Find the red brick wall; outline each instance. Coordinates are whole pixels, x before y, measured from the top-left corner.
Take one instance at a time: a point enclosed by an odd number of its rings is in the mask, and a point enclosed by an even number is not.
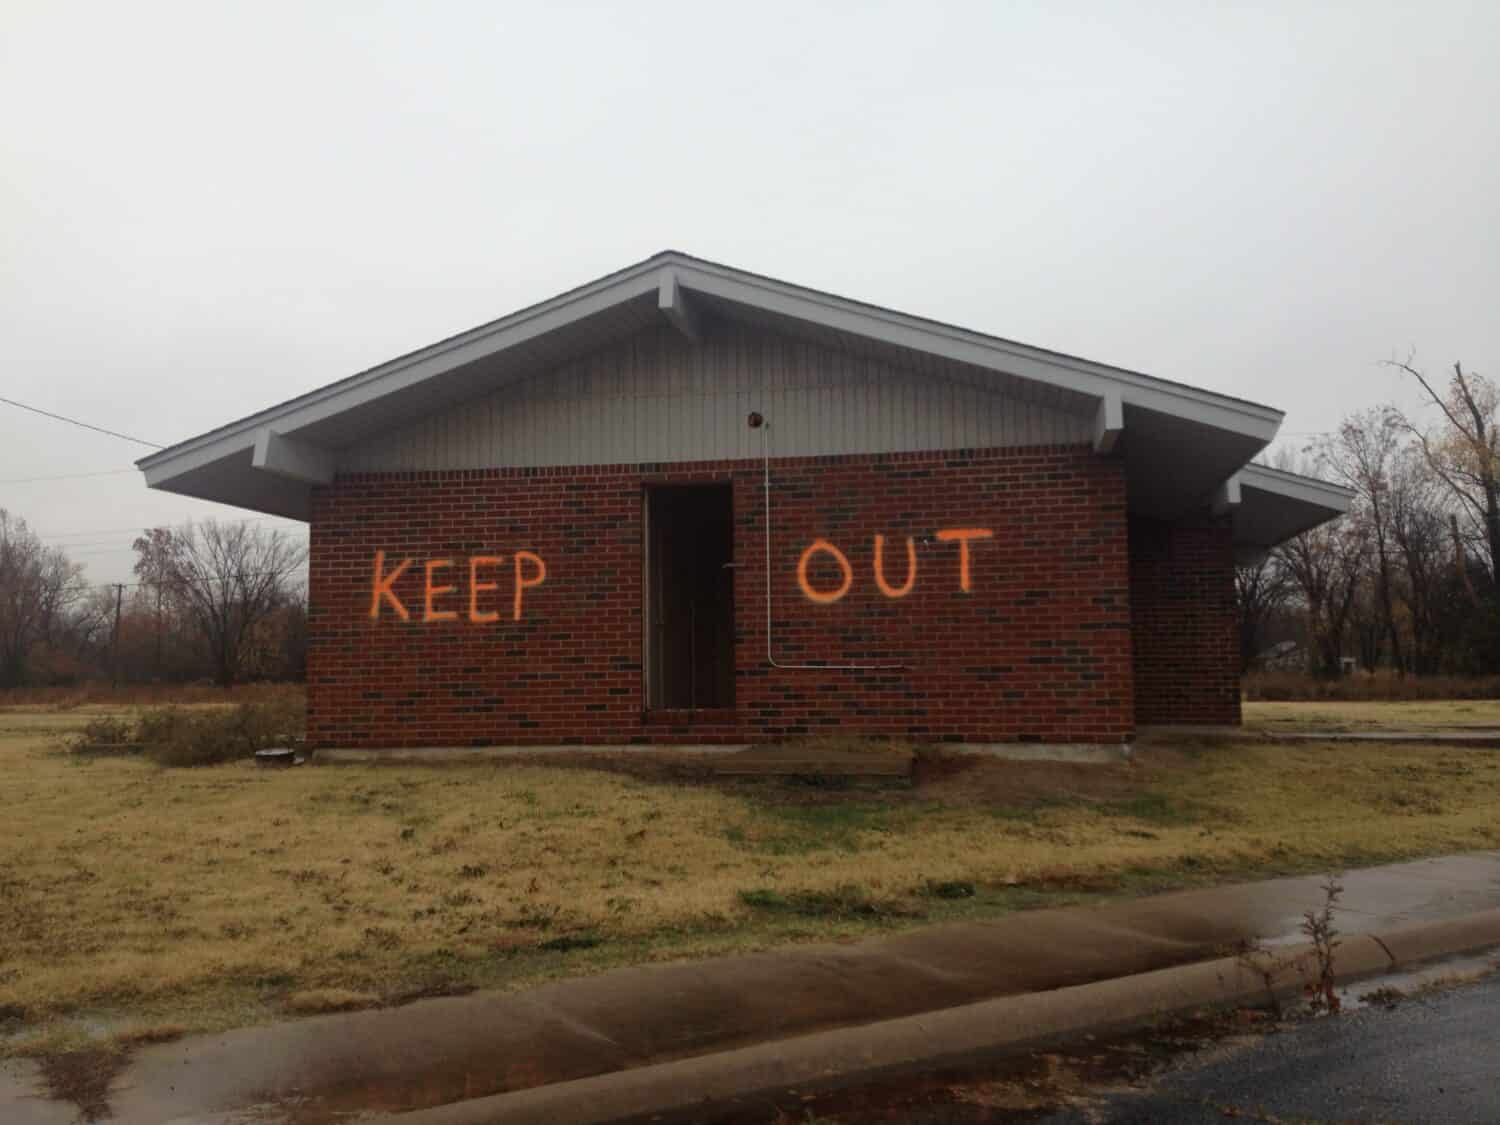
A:
[[[1231,535],[1227,519],[1169,523],[1133,517],[1129,520],[1130,592],[1135,680],[1135,715],[1137,723],[1234,724],[1240,723],[1240,692]]]
[[[791,459],[773,461],[773,584],[775,657],[779,663],[902,664],[903,670],[776,670],[766,660],[764,503],[760,462],[350,475],[315,493],[311,561],[310,735],[314,745],[376,747],[527,743],[753,740],[833,731],[935,740],[1122,741],[1133,731],[1124,478],[1122,466],[1079,447]],[[645,483],[732,480],[735,530],[736,711],[689,727],[642,721],[642,490]],[[832,605],[811,602],[798,585],[798,558],[819,537],[841,549],[854,575],[848,594]],[[405,557],[414,561],[391,587],[411,617],[402,622],[385,601],[377,621],[370,616],[376,550],[386,554],[386,574]],[[495,623],[470,622],[468,559],[475,554],[504,556],[504,564],[480,570],[501,588],[480,594],[479,612],[501,614]],[[899,591],[906,578],[906,536],[918,538],[916,581],[903,598],[882,594],[872,574],[873,536],[885,535],[886,585]],[[546,582],[523,591],[522,618],[512,621],[514,551],[532,551],[547,563]],[[424,621],[424,562],[447,557],[455,565],[434,571],[433,585],[459,588],[434,598],[435,613],[457,612],[457,620]],[[960,590],[960,543],[936,539],[942,529],[987,528],[994,536],[969,542],[970,591]],[[806,577],[815,592],[837,589],[843,576],[825,552],[810,560]]]

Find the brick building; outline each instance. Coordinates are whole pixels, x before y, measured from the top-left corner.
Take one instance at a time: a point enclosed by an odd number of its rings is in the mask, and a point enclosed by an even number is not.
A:
[[[850,301],[668,251],[568,293],[142,459],[148,485],[310,522],[309,736],[316,747],[378,747],[758,741],[834,730],[935,741],[1121,743],[1142,723],[1237,723],[1239,712],[1232,563],[1345,510],[1349,494],[1327,484],[1248,464],[1276,433],[1282,414],[1268,407]]]

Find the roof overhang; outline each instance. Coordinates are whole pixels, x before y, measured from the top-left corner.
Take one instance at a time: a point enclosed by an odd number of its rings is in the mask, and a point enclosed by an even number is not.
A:
[[[1236,555],[1241,559],[1255,558],[1274,546],[1348,511],[1355,496],[1353,490],[1335,484],[1256,464],[1244,466],[1228,483],[1217,500],[1219,508],[1230,511]]]
[[[972,373],[976,381],[1030,380],[1057,390],[1093,418],[1096,450],[1125,460],[1131,510],[1159,517],[1173,517],[1208,504],[1217,490],[1270,442],[1283,417],[1276,409],[1135,372],[1029,346],[836,296],[668,251],[567,293],[160,451],[138,461],[148,486],[283,516],[307,519],[312,489],[332,478],[341,448],[420,416],[483,394],[510,380],[539,373],[666,319],[692,339],[706,317],[743,318],[913,363],[932,356]]]

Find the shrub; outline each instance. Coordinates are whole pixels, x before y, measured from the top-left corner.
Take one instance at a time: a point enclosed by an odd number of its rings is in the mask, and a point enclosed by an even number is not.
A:
[[[300,696],[280,696],[261,702],[244,703],[230,709],[192,711],[170,706],[146,711],[133,726],[122,719],[102,719],[91,722],[71,747],[76,754],[143,753],[162,766],[179,767],[209,765],[252,757],[258,750],[287,745],[301,737],[305,724],[305,705]]]
[[[127,720],[115,717],[102,717],[90,721],[79,735],[69,743],[69,750],[74,754],[100,756],[139,753],[142,748],[133,737],[131,725]]]
[[[155,747],[167,744],[181,737],[183,731],[191,721],[190,714],[173,705],[153,709],[142,714],[137,723],[137,739],[147,747]]]
[[[140,724],[140,740],[147,744],[147,754],[161,765],[179,767],[209,765],[250,757],[260,750],[287,744],[301,736],[305,723],[305,706],[299,697],[258,703],[246,703],[226,711],[186,712],[172,707],[146,713]]]

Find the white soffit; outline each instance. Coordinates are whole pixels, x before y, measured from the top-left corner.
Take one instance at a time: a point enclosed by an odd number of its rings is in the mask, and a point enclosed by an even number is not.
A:
[[[873,306],[668,251],[563,294],[138,460],[149,486],[305,519],[310,490],[327,476],[328,455],[366,435],[479,394],[508,379],[549,369],[565,358],[629,334],[664,317],[690,339],[699,334],[702,309],[741,309],[870,342],[895,353],[933,356],[993,374],[1002,384],[1019,379],[1097,403],[1096,446],[1101,453],[1123,446],[1135,507],[1160,515],[1182,508],[1192,490],[1200,497],[1213,489],[1269,442],[1280,424],[1282,412],[1243,400]],[[277,475],[275,488],[244,476]],[[1201,471],[1184,473],[1184,455]]]
[[[1355,494],[1353,490],[1331,483],[1251,463],[1236,474],[1239,498],[1230,510],[1235,543],[1241,553],[1253,555],[1347,512],[1351,507]]]

